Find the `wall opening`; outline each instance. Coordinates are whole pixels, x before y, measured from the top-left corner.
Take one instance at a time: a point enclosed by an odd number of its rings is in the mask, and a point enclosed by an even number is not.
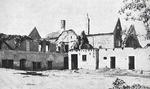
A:
[[[25,70],[26,68],[26,59],[21,59],[20,62],[20,68],[21,70]]]
[[[130,70],[135,69],[135,61],[134,58],[135,60],[134,56],[129,56],[129,68]]]
[[[110,57],[110,68],[115,68],[115,60],[116,62],[115,58],[116,57]]]
[[[41,62],[32,62],[33,64],[33,70],[38,71],[36,70],[41,70]]]
[[[61,52],[61,48],[62,47],[58,46],[58,52]]]
[[[86,55],[82,55],[82,61],[86,61],[87,60]]]
[[[65,45],[65,52],[68,52],[69,48],[69,46],[67,45]]]
[[[46,46],[46,52],[50,51],[49,50],[49,48],[47,44]]]
[[[107,60],[107,57],[103,57],[104,60]]]
[[[71,69],[78,69],[78,58],[77,54],[72,54],[71,57]]]
[[[2,60],[2,68],[13,68],[14,64],[13,65],[13,60],[8,59],[10,60],[6,59],[3,59],[5,60]]]
[[[68,57],[64,57],[64,69],[68,69],[69,68],[68,65]]]
[[[38,47],[38,51],[41,52],[41,45],[39,43]]]
[[[51,70],[52,68],[52,61],[47,61],[47,66],[48,68],[47,69]]]

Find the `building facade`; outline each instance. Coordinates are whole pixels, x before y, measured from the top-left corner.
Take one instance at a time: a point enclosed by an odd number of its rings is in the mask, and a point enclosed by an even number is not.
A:
[[[130,47],[128,48],[121,48],[107,49],[103,49],[95,50],[97,49],[87,50],[89,49],[77,50],[69,51],[69,69],[90,69],[94,70],[100,68],[106,68],[104,67],[111,68],[129,69],[134,70],[132,69],[141,70],[149,71],[150,69],[150,47],[143,48],[139,48],[135,49]]]
[[[92,69],[90,70],[98,69],[99,62],[98,58],[99,60],[98,51],[99,53],[98,49],[87,49],[89,50],[85,49],[81,49],[83,50],[73,50],[69,51],[68,55],[69,59],[68,64],[69,62],[69,69]]]
[[[64,69],[64,57],[67,55],[56,53],[52,53],[48,52],[50,53],[38,52],[24,51],[20,51],[6,50],[2,50],[4,51],[0,51],[0,67],[5,68],[11,68],[25,70],[39,70],[54,69]]]
[[[62,52],[67,52],[72,49],[73,49],[73,45],[77,42],[77,34],[72,30],[67,30],[63,31],[59,36],[57,40],[56,38],[57,50],[57,51]]]
[[[53,69],[64,69],[65,64],[64,63],[64,59],[68,56],[62,53],[56,53],[56,45],[50,42],[45,39],[42,39],[37,30],[36,27],[35,27],[28,36],[12,35],[0,34],[0,67],[5,68],[12,68],[26,70],[36,70]]]

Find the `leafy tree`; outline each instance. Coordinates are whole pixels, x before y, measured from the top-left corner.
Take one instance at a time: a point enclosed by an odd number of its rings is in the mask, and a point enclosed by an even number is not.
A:
[[[121,15],[125,15],[125,19],[127,20],[131,20],[136,21],[134,20],[141,21],[142,21],[146,29],[146,30],[150,30],[150,0],[123,0],[124,5],[119,11],[119,12]]]

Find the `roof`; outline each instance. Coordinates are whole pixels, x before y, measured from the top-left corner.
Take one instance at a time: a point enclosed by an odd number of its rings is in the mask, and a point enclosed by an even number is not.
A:
[[[127,34],[132,35],[136,35],[136,31],[134,25],[131,25],[127,33]]]
[[[39,33],[36,27],[34,27],[34,28],[29,35],[32,39],[40,39],[41,37],[39,34]]]
[[[68,32],[66,33],[70,32],[73,32],[77,37],[77,35],[74,30],[70,29],[69,30],[65,30],[57,37],[56,42],[58,39],[63,33]]]
[[[113,33],[100,33],[96,34],[90,34],[86,36],[94,36],[107,35],[113,35]]]
[[[61,32],[59,31],[55,32],[53,32],[48,34],[46,37],[49,38],[55,38],[59,36]]]
[[[131,25],[127,33],[127,35],[124,39],[123,45],[124,43],[127,48],[128,46],[130,47],[134,47],[137,48],[142,46],[140,44],[137,36],[136,33],[134,26],[135,25]],[[134,44],[133,45],[133,43],[134,43]]]
[[[121,23],[119,17],[118,20],[113,33],[117,33],[119,30],[122,31]]]

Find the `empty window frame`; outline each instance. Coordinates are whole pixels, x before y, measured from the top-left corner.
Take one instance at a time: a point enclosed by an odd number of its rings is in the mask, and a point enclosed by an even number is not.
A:
[[[82,61],[87,61],[87,57],[86,59],[87,56],[86,55],[82,55]]]
[[[104,60],[107,60],[107,57],[103,57]]]

